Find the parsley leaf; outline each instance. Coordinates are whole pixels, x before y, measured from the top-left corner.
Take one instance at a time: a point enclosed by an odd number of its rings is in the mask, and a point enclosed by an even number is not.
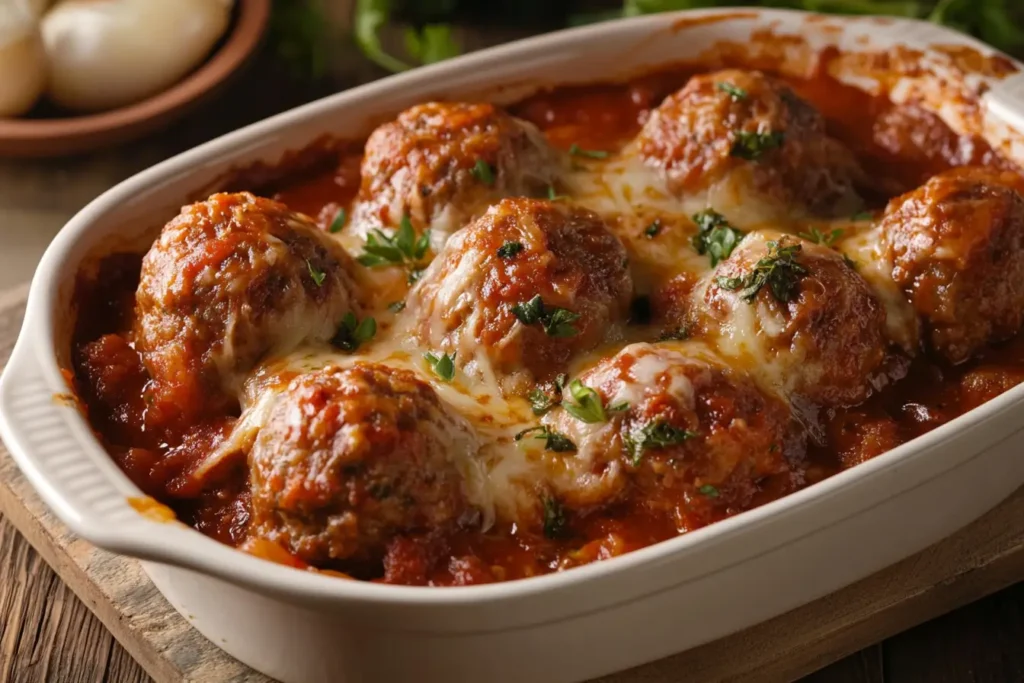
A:
[[[581,148],[578,144],[574,143],[569,147],[569,153],[574,156],[580,156],[595,159],[604,159],[609,156],[609,152],[602,150],[589,150]]]
[[[430,247],[430,229],[426,230],[417,238],[409,216],[403,215],[398,230],[390,236],[378,229],[374,229],[367,235],[362,254],[357,257],[357,262],[366,267],[404,266],[409,268],[409,283],[415,282],[422,273],[421,262]]]
[[[725,217],[712,209],[708,209],[692,216],[693,221],[697,224],[699,231],[693,238],[692,244],[697,253],[702,255],[709,254],[712,267],[716,266],[718,262],[729,257],[745,234],[729,224]]]
[[[564,435],[552,430],[547,425],[540,425],[528,428],[518,433],[514,436],[515,441],[519,441],[528,436],[545,441],[545,450],[555,452],[575,452],[578,448],[569,438]]]
[[[451,382],[455,375],[455,354],[443,354],[439,356],[430,352],[426,352],[424,357],[433,373],[440,379],[446,382]]]
[[[745,100],[748,95],[747,91],[732,84],[727,82],[717,82],[716,85],[717,89],[729,95],[734,102]]]
[[[494,171],[491,165],[487,162],[479,158],[471,170],[471,173],[474,178],[489,186],[493,186],[496,180]]]
[[[747,160],[757,160],[767,152],[781,147],[784,141],[784,134],[780,132],[759,132],[737,131],[736,135],[729,155]]]
[[[307,258],[306,262],[309,273],[315,285],[318,287],[322,286],[327,276],[326,272],[320,270],[312,265],[312,264]]]
[[[378,33],[381,28],[392,22],[392,12],[396,3],[391,0],[356,0],[354,12],[354,24],[353,31],[356,43],[365,56],[379,66],[391,72],[398,72],[408,70],[414,65],[395,57],[384,50]],[[433,23],[424,25],[420,30],[410,27],[405,30],[405,47],[407,54],[420,64],[433,63],[459,54],[462,50],[453,37],[451,25]]]
[[[345,351],[353,352],[363,343],[373,339],[377,330],[376,320],[372,317],[367,317],[358,322],[356,316],[351,312],[347,312],[343,318],[339,327],[331,341],[332,345]]]
[[[712,485],[706,484],[699,487],[698,490],[700,493],[710,498],[718,498],[720,494],[718,489]]]
[[[796,298],[800,279],[808,273],[807,269],[795,260],[802,248],[800,244],[786,245],[784,238],[778,242],[767,241],[768,254],[757,262],[752,270],[743,277],[717,277],[716,282],[722,288],[731,292],[742,288],[741,298],[748,303],[753,302],[760,290],[767,284],[775,299],[783,304]]]
[[[347,214],[344,208],[340,208],[330,224],[328,229],[330,233],[337,233],[342,230],[346,222]]]
[[[652,449],[658,449],[680,444],[689,439],[697,437],[695,433],[688,430],[677,428],[660,419],[630,431],[625,437],[625,442],[631,456],[632,464],[638,464],[645,450]]]
[[[574,417],[586,423],[599,423],[608,421],[607,412],[619,412],[628,410],[630,404],[624,401],[608,407],[604,406],[600,395],[593,389],[583,384],[578,380],[574,380],[568,387],[573,401],[562,402],[563,408]]]
[[[579,319],[580,315],[567,309],[556,307],[547,307],[540,296],[536,295],[527,302],[514,304],[511,309],[516,318],[525,325],[540,323],[549,336],[562,338],[575,336],[579,331],[571,324]]]
[[[556,539],[564,535],[568,521],[566,517],[564,509],[557,499],[550,497],[543,498],[543,530],[545,537],[552,539]]]
[[[656,219],[646,227],[644,231],[644,235],[649,239],[653,239],[661,231],[662,225],[660,219]]]
[[[816,227],[812,227],[809,232],[798,233],[798,236],[808,241],[825,246],[831,247],[844,234],[844,230],[839,228],[834,229],[827,233],[823,233]]]
[[[553,396],[546,388],[538,387],[534,388],[528,395],[533,414],[537,416],[542,416],[553,408],[561,403],[561,395],[564,389],[566,380],[566,374],[558,374],[554,381],[554,385],[555,391]]]
[[[514,241],[506,241],[498,248],[497,253],[498,257],[504,259],[509,259],[513,258],[522,251],[525,247],[522,242]]]

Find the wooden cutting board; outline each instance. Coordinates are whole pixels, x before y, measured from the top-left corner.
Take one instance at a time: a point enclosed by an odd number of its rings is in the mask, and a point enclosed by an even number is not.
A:
[[[683,654],[601,679],[600,683],[656,683],[738,681],[746,683],[772,683],[797,679],[860,649],[1024,579],[1024,487],[990,513],[954,536],[919,554],[832,595],[740,633]],[[237,662],[199,634],[160,595],[136,561],[106,553],[73,536],[46,508],[0,445],[0,510],[158,683],[198,682],[269,683],[268,679]],[[21,322],[26,289],[0,294],[0,367],[7,360]]]

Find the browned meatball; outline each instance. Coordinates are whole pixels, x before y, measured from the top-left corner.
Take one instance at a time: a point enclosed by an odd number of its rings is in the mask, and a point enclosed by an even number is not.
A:
[[[686,86],[653,110],[636,141],[646,163],[662,170],[671,191],[694,202],[694,212],[703,206],[726,207],[731,219],[742,227],[753,228],[758,223],[774,219],[787,219],[795,208],[823,217],[850,215],[861,206],[854,184],[863,176],[851,152],[826,134],[823,116],[780,81],[756,71],[726,70],[692,77]]]
[[[1024,199],[1017,189],[1022,181],[1016,174],[979,168],[962,168],[939,174],[917,189],[889,202],[881,227],[894,282],[901,286],[923,322],[925,343],[936,353],[954,364],[967,360],[983,346],[1015,335],[1024,321]]]
[[[352,264],[345,251],[302,215],[291,212],[284,205],[246,193],[214,195],[207,200],[185,207],[166,227],[144,259],[136,299],[135,343],[157,385],[158,394],[180,408],[184,415],[199,415],[206,408],[233,402],[245,375],[259,358],[270,352],[286,352],[305,339],[326,340],[334,334],[341,319],[353,306]]]
[[[834,249],[777,233],[760,231],[748,234],[730,257],[717,266],[693,291],[693,333],[711,338],[723,354],[746,367],[803,408],[829,408],[860,403],[885,382],[887,375],[903,373],[905,365],[890,355],[885,332],[886,312],[863,279]]]
[[[625,249],[596,214],[557,202],[519,198],[503,200],[453,237],[410,294],[407,311],[411,317],[412,333],[423,346],[456,354],[456,360],[467,372],[485,376],[496,375],[506,393],[518,393],[563,371],[574,354],[594,348],[611,335],[627,313],[632,290]]]
[[[417,231],[430,227],[433,247],[438,251],[450,235],[485,210],[490,203],[507,196],[539,196],[552,183],[557,172],[556,156],[536,126],[513,117],[491,104],[433,102],[415,106],[375,130],[368,139],[361,171],[362,180],[352,223],[356,231],[363,234],[374,228],[398,226],[403,215],[408,215]]]
[[[444,406],[434,391],[411,372],[360,361],[348,368],[331,367],[295,378],[273,408],[250,453],[253,534],[287,548],[301,560],[316,565],[344,559],[379,560],[392,537],[444,529],[474,519],[474,508],[467,502],[462,468],[472,468],[477,441],[466,423]]]
[[[561,406],[542,418],[548,429],[571,440],[576,452],[561,453],[561,466],[551,477],[552,492],[565,505],[578,509],[611,502],[628,494],[627,483],[638,487],[645,506],[680,506],[680,515],[687,506],[742,509],[749,505],[765,479],[782,476],[789,481],[792,463],[797,463],[804,453],[804,435],[794,421],[787,403],[762,391],[746,374],[731,369],[700,343],[632,344],[578,377],[579,384],[596,394],[580,400],[580,385],[566,387],[562,405],[591,405],[582,417]],[[603,408],[596,416],[593,407],[599,402]]]

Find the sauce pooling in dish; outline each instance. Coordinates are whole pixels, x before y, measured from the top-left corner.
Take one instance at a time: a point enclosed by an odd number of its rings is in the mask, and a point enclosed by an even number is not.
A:
[[[730,69],[716,72],[664,72],[623,84],[555,89],[504,109],[477,103],[435,102],[413,107],[369,136],[364,153],[326,152],[321,166],[185,206],[146,255],[114,254],[78,284],[73,382],[97,434],[133,481],[199,531],[265,559],[357,579],[416,585],[466,585],[524,578],[614,557],[754,508],[873,458],[989,400],[1024,380],[1024,276],[1024,181],[983,140],[958,136],[929,112],[865,94],[829,79],[785,80],[759,71]]]

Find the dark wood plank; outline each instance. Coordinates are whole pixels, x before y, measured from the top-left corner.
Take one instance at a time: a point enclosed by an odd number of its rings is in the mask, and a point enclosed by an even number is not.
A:
[[[883,658],[883,644],[878,644],[862,650],[802,679],[801,683],[892,683],[891,679],[886,677]]]

